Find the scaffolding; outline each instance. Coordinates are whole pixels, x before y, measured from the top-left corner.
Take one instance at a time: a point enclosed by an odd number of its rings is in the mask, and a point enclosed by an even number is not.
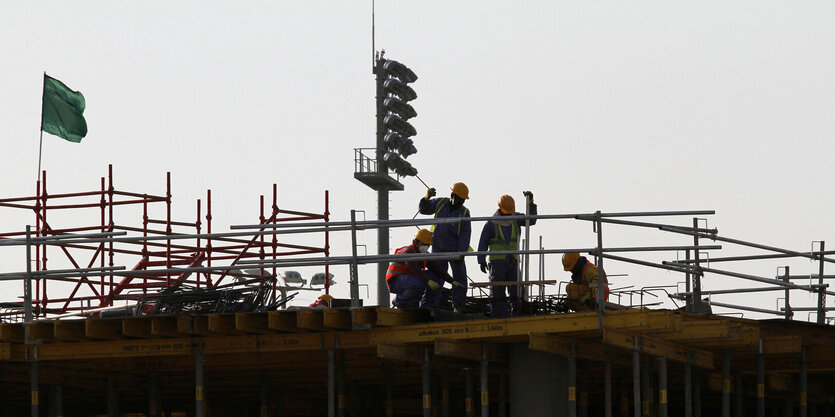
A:
[[[27,269],[35,280],[34,294],[24,288],[24,292],[31,300],[34,318],[113,307],[118,300],[138,301],[184,288],[222,288],[231,277],[237,280],[255,279],[258,286],[270,286],[269,300],[275,302],[280,290],[275,269],[258,269],[256,274],[241,271],[240,262],[247,259],[274,260],[293,255],[320,254],[326,259],[329,255],[329,232],[325,229],[322,246],[301,245],[278,240],[278,235],[213,235],[212,191],[206,190],[206,211],[203,215],[201,199],[196,200],[196,217],[190,221],[172,220],[171,173],[166,174],[165,194],[159,195],[119,190],[114,185],[113,168],[111,164],[106,177],[101,177],[99,190],[51,194],[47,188],[47,174],[44,170],[37,183],[35,195],[0,199],[0,208],[27,210],[34,214],[34,228],[0,233],[0,245],[27,244]],[[260,196],[258,222],[263,226],[317,220],[326,226],[329,222],[328,191],[324,192],[324,210],[318,213],[278,208],[277,186],[273,183],[271,202],[267,207],[264,195]],[[128,206],[141,206],[141,222],[117,223],[114,208]],[[97,211],[99,223],[63,228],[55,223],[71,219],[84,221],[92,217],[86,211]],[[20,315],[24,308],[23,302],[4,303],[3,320]],[[56,262],[50,259],[56,252],[72,265],[70,269],[49,269]],[[163,216],[156,218],[149,214],[158,206],[164,206]],[[4,279],[22,279],[19,275],[7,274]],[[119,239],[131,233],[132,238]],[[125,265],[116,265],[116,258]],[[328,280],[324,290],[330,289]],[[56,211],[66,212],[57,216]]]

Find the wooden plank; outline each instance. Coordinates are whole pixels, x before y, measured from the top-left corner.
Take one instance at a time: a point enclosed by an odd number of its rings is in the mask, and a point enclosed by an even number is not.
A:
[[[400,326],[412,324],[419,322],[426,321],[429,316],[428,312],[423,310],[403,310],[399,309],[378,307],[376,311],[377,320],[375,325],[380,326]]]
[[[151,321],[151,331],[152,335],[160,336],[179,337],[183,336],[178,330],[178,321],[176,317],[168,316],[162,317],[153,317]]]
[[[123,336],[137,338],[148,338],[152,337],[151,328],[151,320],[148,318],[131,318],[122,320],[122,327],[121,331]]]
[[[353,325],[357,327],[368,328],[375,324],[377,320],[376,311],[370,308],[352,308],[351,311],[352,315],[352,319]]]
[[[350,310],[344,309],[331,309],[323,309],[323,325],[325,328],[351,330],[353,328],[352,323],[352,314]]]
[[[268,328],[274,330],[288,332],[299,332],[300,330],[297,324],[296,313],[292,311],[272,311],[268,313]]]
[[[85,336],[95,339],[112,340],[122,339],[121,328],[122,330],[121,320],[111,320],[89,319],[85,321]]]
[[[317,331],[325,330],[324,323],[324,316],[322,310],[304,309],[296,310],[296,317],[297,321],[296,323],[299,328],[311,330],[319,330]]]
[[[699,340],[725,338],[729,336],[730,332],[730,323],[726,320],[712,320],[708,321],[686,321],[677,323],[675,332],[661,333],[656,334],[653,336],[669,341],[674,341],[689,342]]]
[[[713,369],[714,365],[713,353],[703,350],[689,348],[685,346],[655,338],[641,335],[636,335],[619,330],[604,328],[603,335],[603,343],[608,344],[626,349],[635,350],[636,346],[635,343],[636,337],[638,342],[637,350],[656,356],[663,357],[676,361],[684,363],[689,363],[707,369]]]
[[[382,343],[377,345],[377,358],[399,360],[413,362],[423,362],[425,358],[424,356],[426,347],[420,345],[408,344],[398,344]]]
[[[24,343],[24,329],[23,325],[19,324],[4,323],[0,323],[0,342],[20,343]]]
[[[234,314],[212,314],[208,316],[208,327],[210,335],[227,335],[236,333],[236,318]]]
[[[54,327],[52,322],[34,322],[32,323],[26,323],[25,325],[28,330],[29,338],[30,341],[41,340],[45,342],[51,342],[56,340],[54,337]]]
[[[268,327],[268,315],[265,313],[237,313],[235,316],[235,326],[236,330],[247,333],[268,334],[274,333]]]
[[[85,335],[85,320],[56,320],[54,323],[54,334],[56,339],[63,340],[77,341],[84,340],[89,340]]]
[[[763,352],[767,354],[794,353],[799,353],[801,350],[801,336],[777,336],[775,337],[767,337],[762,339],[763,345]]]

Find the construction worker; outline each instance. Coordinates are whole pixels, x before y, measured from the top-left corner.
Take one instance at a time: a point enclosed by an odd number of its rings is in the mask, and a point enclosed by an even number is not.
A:
[[[469,218],[469,210],[463,205],[469,196],[468,187],[462,182],[457,182],[451,186],[451,193],[449,198],[431,198],[436,195],[436,191],[433,187],[428,189],[425,196],[419,201],[419,212],[423,214],[432,215],[436,218]],[[432,253],[451,252],[467,252],[470,246],[471,232],[471,225],[469,221],[463,221],[459,223],[437,224],[434,228],[434,243],[432,247]],[[466,302],[467,280],[466,264],[463,259],[438,261],[445,272],[451,264],[452,275],[457,285],[453,285],[452,294],[452,301],[455,312],[464,312]],[[440,299],[441,291],[434,295]]]
[[[453,282],[453,278],[434,261],[405,261],[401,262],[395,261],[390,264],[386,276],[386,283],[390,292],[397,295],[393,303],[396,308],[407,309],[432,307],[434,294],[427,291],[427,287],[432,291],[440,290],[442,281]],[[398,248],[394,254],[407,254],[428,253],[433,241],[432,232],[426,229],[420,229],[416,233],[411,245]]]
[[[597,288],[600,274],[598,268],[585,257],[581,256],[576,251],[563,254],[562,261],[565,271],[570,271],[572,282],[566,286],[567,297],[566,306],[575,311],[586,311],[590,310],[597,305],[597,295],[590,288]],[[604,300],[608,302],[609,294],[609,288],[604,272],[602,280],[605,286]]]
[[[478,252],[491,251],[497,251],[518,250],[521,231],[526,222],[525,220],[502,220],[502,217],[514,215],[524,215],[515,211],[515,202],[512,196],[504,195],[498,199],[498,209],[494,214],[495,218],[487,222],[482,231],[478,247]],[[491,308],[493,317],[505,317],[518,313],[519,307],[517,286],[491,286]],[[511,255],[489,255],[489,278],[491,282],[516,282],[518,277],[518,254]],[[533,194],[529,191],[524,191],[524,195],[530,202],[530,215],[537,215],[537,207],[533,200]],[[483,255],[478,255],[478,262],[483,273],[488,273],[487,257]],[[510,306],[508,306],[506,299],[506,292],[510,297]],[[531,219],[528,223],[532,225],[536,223],[536,219]]]

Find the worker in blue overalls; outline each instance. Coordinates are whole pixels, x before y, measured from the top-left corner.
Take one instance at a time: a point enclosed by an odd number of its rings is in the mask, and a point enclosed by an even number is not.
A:
[[[436,218],[469,218],[469,211],[463,204],[469,197],[468,187],[462,182],[456,182],[451,188],[450,198],[433,198],[436,194],[435,188],[428,188],[426,195],[419,201],[419,212],[423,214],[432,215]],[[469,220],[455,223],[438,224],[434,226],[432,253],[450,252],[465,252],[470,249],[471,227]],[[439,264],[446,270],[450,265],[454,281],[452,291],[452,302],[455,312],[461,313],[465,311],[467,284],[467,278],[466,265],[463,258],[452,260],[438,260]],[[442,288],[430,293],[428,298],[433,299],[432,303],[436,309],[439,304]]]

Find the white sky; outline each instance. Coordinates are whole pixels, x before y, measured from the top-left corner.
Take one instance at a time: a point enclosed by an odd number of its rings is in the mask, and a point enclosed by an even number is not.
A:
[[[617,1],[529,1],[381,1],[377,1],[376,47],[411,67],[419,76],[415,143],[420,152],[409,158],[422,179],[445,195],[453,181],[466,181],[472,193],[467,205],[475,216],[492,214],[498,195],[509,193],[522,202],[522,190],[532,189],[542,214],[629,211],[716,209],[708,224],[730,237],[808,251],[812,240],[833,240],[835,218],[827,211],[835,202],[826,185],[830,176],[835,115],[835,4],[827,1],[703,1],[699,2]],[[0,198],[33,194],[37,165],[41,89],[43,71],[86,95],[89,134],[80,145],[44,135],[43,163],[51,193],[96,189],[112,162],[117,189],[164,195],[166,170],[172,172],[175,219],[193,221],[195,200],[213,190],[214,232],[231,224],[257,223],[258,195],[270,195],[272,182],[279,185],[279,207],[321,212],[324,190],[330,190],[332,218],[345,221],[353,207],[376,217],[376,193],[353,179],[353,147],[374,147],[375,120],[370,1],[161,2],[47,1],[8,4],[0,18],[1,104]],[[592,246],[596,241],[589,224],[553,220],[534,227],[533,236],[550,248]],[[628,273],[630,278],[614,278],[614,286],[675,285],[683,276],[610,261],[605,268],[612,274]],[[690,238],[608,226],[603,242],[612,246],[690,244]],[[818,265],[803,260],[712,266],[772,277],[779,265],[791,265],[793,274],[815,273]],[[411,218],[424,189],[418,180],[406,178],[406,191],[391,193],[392,218]],[[723,298],[720,300],[776,309],[776,292]],[[22,230],[34,217],[0,209],[0,231]],[[0,271],[19,271],[25,267],[20,251],[0,250]],[[708,275],[705,288],[748,287],[755,283]],[[547,261],[547,279],[568,280],[555,256]],[[348,235],[333,237],[334,255],[350,254]],[[374,268],[363,268],[361,279],[371,285],[369,304],[375,304]],[[96,224],[96,212],[89,219],[53,217],[53,227],[80,222]],[[409,242],[410,229],[392,232],[392,249]],[[338,295],[347,296],[347,269],[336,270]],[[376,232],[363,232],[359,238],[376,253]],[[138,225],[141,217],[131,211],[116,223]],[[3,290],[0,300],[13,300],[21,293],[17,287]],[[479,282],[487,279],[470,260],[469,274]],[[813,304],[809,296],[797,292],[793,304]],[[653,219],[687,225],[691,218]],[[727,250],[712,256],[757,252]],[[481,230],[474,224],[473,247]],[[305,305],[315,296],[302,293]]]

